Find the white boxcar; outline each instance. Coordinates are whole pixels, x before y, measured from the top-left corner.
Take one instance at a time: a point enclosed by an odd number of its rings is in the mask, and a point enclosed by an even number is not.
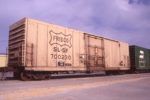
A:
[[[9,66],[12,66],[17,69],[23,69],[20,71],[24,71],[45,72],[56,72],[79,71],[90,71],[88,72],[100,71],[104,70],[105,71],[128,70],[130,69],[129,64],[129,51],[128,44],[123,42],[118,41],[109,39],[102,37],[93,35],[80,31],[60,26],[46,23],[41,21],[34,20],[34,19],[25,18],[10,26],[9,37]]]

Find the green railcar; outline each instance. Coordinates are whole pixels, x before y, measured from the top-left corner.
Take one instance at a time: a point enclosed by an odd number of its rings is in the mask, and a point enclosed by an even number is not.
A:
[[[134,71],[150,71],[150,50],[146,48],[141,47],[133,45],[134,46],[131,46],[129,47],[130,51],[129,49],[130,53],[130,58],[131,70]]]

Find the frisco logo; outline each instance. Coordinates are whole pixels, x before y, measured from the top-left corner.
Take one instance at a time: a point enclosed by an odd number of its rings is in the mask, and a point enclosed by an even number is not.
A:
[[[51,44],[49,45],[53,45],[56,44],[61,46],[65,46],[72,47],[72,42],[71,44],[72,36],[70,34],[66,35],[60,32],[61,33],[56,33],[51,30],[50,32],[49,30],[50,36],[51,38],[49,43]]]

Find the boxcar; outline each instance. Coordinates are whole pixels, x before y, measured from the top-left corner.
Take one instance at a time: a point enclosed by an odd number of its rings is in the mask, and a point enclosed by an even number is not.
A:
[[[133,45],[133,46],[128,47],[130,48],[130,55],[131,69],[133,71],[139,71],[137,72],[141,71],[141,72],[145,71],[149,71],[150,69],[150,56],[149,49],[148,49],[141,47]]]
[[[5,72],[7,68],[7,64],[8,60],[7,57],[8,59],[7,54],[1,53],[0,54],[0,78],[1,80],[3,75],[2,72]]]
[[[129,60],[129,50],[128,43],[126,43],[106,38],[89,34],[84,32],[56,25],[50,24],[40,21],[35,20],[33,19],[25,18],[15,23],[10,26],[9,35],[9,66],[12,66],[15,70],[16,68],[16,76],[21,76],[21,78],[26,79],[26,78],[35,79],[48,77],[47,75],[48,73],[73,72],[84,72],[107,71],[125,71],[130,69]]]
[[[8,62],[7,58],[7,55],[5,54],[0,53],[0,68],[8,66],[7,65],[7,60]]]

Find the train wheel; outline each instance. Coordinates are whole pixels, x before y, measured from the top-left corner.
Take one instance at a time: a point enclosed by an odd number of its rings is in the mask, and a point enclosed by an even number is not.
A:
[[[14,78],[16,79],[20,79],[21,78],[20,75],[22,73],[18,72],[14,72]]]
[[[39,80],[45,80],[50,79],[50,75],[48,74],[44,74],[42,73],[38,75]]]
[[[32,80],[30,76],[29,78],[25,72],[21,72],[20,76],[21,80],[26,81]]]
[[[32,75],[32,76],[34,80],[40,80],[39,75],[35,74]]]
[[[50,74],[37,72],[21,72],[20,77],[22,78],[20,79],[24,81],[37,80],[45,80],[50,79]]]

